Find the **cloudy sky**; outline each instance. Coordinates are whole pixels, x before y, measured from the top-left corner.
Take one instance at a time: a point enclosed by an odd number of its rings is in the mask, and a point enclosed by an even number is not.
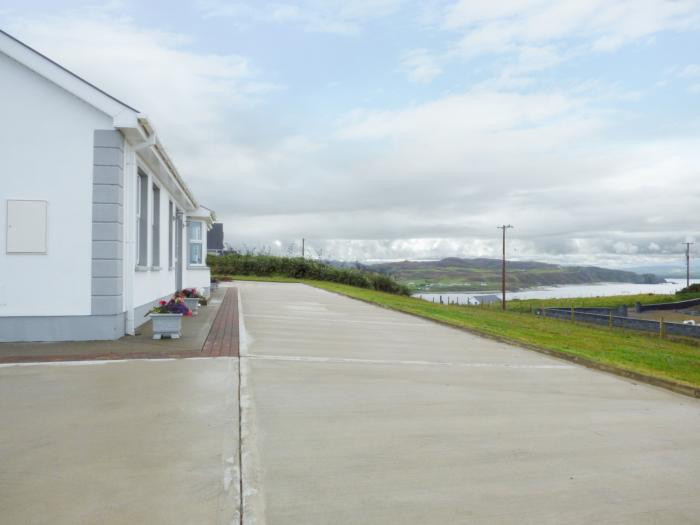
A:
[[[267,248],[284,253],[303,236],[326,258],[385,259],[500,255],[499,223],[513,223],[509,257],[626,266],[681,261],[682,241],[700,235],[700,0],[304,0],[289,2],[198,0],[187,2],[8,0],[0,8],[0,27],[148,115],[195,194],[224,221],[227,241],[236,247]]]

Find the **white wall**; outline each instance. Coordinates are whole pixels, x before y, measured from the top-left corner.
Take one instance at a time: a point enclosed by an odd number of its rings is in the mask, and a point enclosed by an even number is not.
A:
[[[95,129],[113,129],[111,118],[88,105],[1,53],[0,55],[0,316],[89,315],[91,308],[91,265],[93,134]],[[48,253],[44,255],[28,255],[6,254],[6,199],[48,200]]]
[[[205,288],[208,290],[211,282],[210,275],[210,269],[206,267],[196,270],[190,269],[185,270],[184,287],[186,288],[198,288],[200,291]]]

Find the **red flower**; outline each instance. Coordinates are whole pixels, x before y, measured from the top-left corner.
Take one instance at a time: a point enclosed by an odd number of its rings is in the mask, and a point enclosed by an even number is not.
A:
[[[162,306],[164,306],[168,303],[164,300],[160,300],[159,303]]]
[[[186,315],[185,313],[185,316],[190,317],[194,316],[193,315],[191,310],[190,312],[189,309]]]

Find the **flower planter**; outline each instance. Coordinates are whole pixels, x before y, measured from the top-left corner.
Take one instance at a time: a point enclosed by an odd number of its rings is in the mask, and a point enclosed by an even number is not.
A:
[[[192,313],[193,315],[197,315],[198,314],[199,304],[199,298],[195,297],[196,298],[189,298],[185,297],[184,300],[187,307]]]
[[[170,313],[151,313],[150,317],[152,321],[153,333],[153,339],[161,340],[164,337],[174,339],[180,338],[181,332],[181,326],[182,314]]]

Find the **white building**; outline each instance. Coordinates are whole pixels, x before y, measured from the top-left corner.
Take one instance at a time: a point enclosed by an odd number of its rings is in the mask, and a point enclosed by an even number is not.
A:
[[[0,341],[43,341],[115,339],[135,331],[152,305],[184,287],[210,288],[210,272],[205,263],[207,231],[214,218],[211,211],[201,206],[189,190],[160,142],[149,120],[140,112],[104,92],[0,30],[0,207]]]

